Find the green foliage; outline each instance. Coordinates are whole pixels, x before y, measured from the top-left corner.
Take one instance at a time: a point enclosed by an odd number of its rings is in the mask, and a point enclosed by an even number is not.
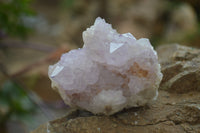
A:
[[[25,26],[24,18],[32,16],[35,14],[31,8],[30,9],[31,0],[0,0],[0,39],[4,39],[1,37],[17,37],[24,38],[27,36],[31,29]],[[9,119],[21,119],[19,120],[27,119],[27,116],[30,116],[30,113],[34,110],[35,106],[34,105],[28,97],[27,93],[21,87],[21,86],[14,82],[10,80],[6,82],[1,86],[0,87],[0,123],[2,123]]]
[[[25,91],[16,83],[11,81],[8,81],[4,83],[0,89],[0,119],[0,123],[7,121],[6,120],[11,118],[12,120],[12,117],[16,119],[23,119],[23,117],[25,118],[33,111],[34,111],[35,106],[28,97]],[[1,110],[4,110],[3,113]]]
[[[30,5],[31,0],[2,0],[4,1],[0,1],[0,32],[6,35],[7,36],[15,36],[24,38],[30,30],[29,28],[25,27],[23,21],[23,17],[30,16],[34,15],[34,12],[31,10]]]
[[[61,3],[64,8],[67,7],[67,8],[71,8],[73,5],[75,0],[62,0],[62,3]]]

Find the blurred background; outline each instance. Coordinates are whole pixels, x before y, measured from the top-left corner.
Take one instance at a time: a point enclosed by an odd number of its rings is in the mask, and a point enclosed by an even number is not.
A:
[[[70,109],[65,105],[58,94],[51,89],[51,83],[48,77],[48,66],[58,61],[62,53],[66,52],[72,49],[82,47],[83,43],[82,38],[82,32],[94,23],[95,18],[99,16],[103,18],[115,28],[118,32],[123,33],[130,32],[138,39],[144,37],[149,39],[154,47],[165,44],[176,43],[196,47],[200,47],[200,0],[111,0],[0,0],[0,133],[26,133],[36,128],[40,125],[63,115]]]

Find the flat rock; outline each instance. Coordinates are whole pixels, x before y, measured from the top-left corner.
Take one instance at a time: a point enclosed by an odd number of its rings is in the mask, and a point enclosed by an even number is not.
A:
[[[192,132],[200,132],[200,112],[198,103],[200,102],[199,93],[193,93],[183,94],[179,96],[169,93],[163,90],[161,90],[157,101],[148,105],[148,106],[137,108],[132,108],[118,113],[114,115],[109,116],[99,115],[93,115],[88,112],[77,110],[71,110],[67,115],[63,117],[49,122],[41,126],[31,133],[96,133],[100,132],[105,133],[132,133],[136,132],[145,133],[149,132],[164,133],[170,133],[174,132],[177,133],[182,133],[191,131]]]

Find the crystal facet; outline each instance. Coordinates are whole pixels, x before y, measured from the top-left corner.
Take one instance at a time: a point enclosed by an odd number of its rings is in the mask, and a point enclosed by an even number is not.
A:
[[[70,52],[63,54],[59,62],[49,67],[49,76],[52,82],[52,87],[57,89],[65,103],[73,107],[76,107],[90,111],[96,114],[103,114],[110,115],[126,108],[141,106],[152,100],[155,100],[158,94],[157,90],[163,75],[160,71],[160,66],[157,55],[150,43],[148,39],[143,38],[138,40],[130,33],[120,34],[113,29],[111,25],[106,23],[104,19],[97,18],[93,26],[92,26],[83,32],[83,37],[84,45],[82,49],[72,50]]]

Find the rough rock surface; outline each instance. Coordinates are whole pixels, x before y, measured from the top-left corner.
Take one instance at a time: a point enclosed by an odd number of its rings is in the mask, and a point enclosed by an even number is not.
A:
[[[192,91],[199,91],[200,89],[200,50],[189,47],[183,46],[176,44],[172,44],[174,45],[166,45],[162,46],[157,49],[159,57],[160,57],[159,62],[160,62],[162,67],[163,79],[160,86],[160,89],[167,90],[171,92],[172,93],[186,93]]]
[[[198,66],[200,58],[198,58],[200,55],[200,50],[182,46],[178,45],[168,45],[166,46],[161,46],[158,50],[158,54],[163,68],[164,78],[161,86],[159,91],[159,95],[157,100],[144,107],[131,108],[110,116],[92,115],[91,113],[82,111],[74,110],[70,110],[66,116],[49,122],[41,126],[31,133],[86,133],[200,133],[200,93],[198,90],[197,82],[192,80],[196,80],[200,79],[199,71]],[[174,88],[169,87],[163,87],[168,84],[178,86]],[[182,64],[178,67],[168,67],[178,64],[178,63]],[[179,80],[184,79],[185,75],[187,75],[187,80]],[[190,88],[183,87],[186,85],[191,86]],[[178,74],[180,78],[176,78]],[[196,74],[196,78],[192,77]],[[173,88],[175,91],[172,91]],[[171,81],[169,80],[174,79]]]
[[[112,29],[112,26],[99,17],[92,26],[83,32],[84,47],[80,49],[72,50],[69,52],[62,55],[59,62],[49,67],[49,76],[52,82],[52,86],[57,89],[65,103],[70,106],[87,110],[92,112],[95,114],[102,114],[111,115],[125,108],[142,106],[148,102],[157,98],[158,92],[157,92],[162,76],[160,66],[157,55],[147,38],[142,38],[137,40],[131,33],[119,34],[116,30]]]

